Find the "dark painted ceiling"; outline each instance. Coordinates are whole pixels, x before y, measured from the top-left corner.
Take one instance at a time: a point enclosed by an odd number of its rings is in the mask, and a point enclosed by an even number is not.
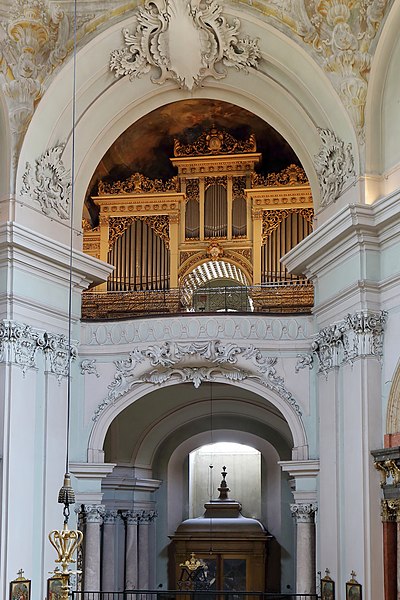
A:
[[[89,186],[87,196],[97,195],[97,184],[100,179],[110,182],[127,179],[133,172],[142,172],[146,177],[168,179],[177,173],[168,160],[173,156],[174,138],[178,138],[184,144],[192,143],[202,132],[213,125],[226,130],[237,139],[247,139],[252,132],[256,135],[257,151],[262,153],[262,161],[257,170],[265,174],[280,171],[293,162],[300,166],[300,162],[291,148],[277,131],[257,116],[244,109],[228,103],[215,100],[193,99],[169,104],[147,114],[128,128],[113,144],[106,153],[97,167]],[[89,212],[93,215],[93,204]]]

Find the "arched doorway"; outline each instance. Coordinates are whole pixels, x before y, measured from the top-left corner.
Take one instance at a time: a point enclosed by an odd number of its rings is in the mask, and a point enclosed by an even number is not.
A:
[[[204,384],[197,389],[188,384],[160,389],[142,396],[127,404],[110,423],[104,440],[105,462],[115,464],[112,474],[103,480],[103,502],[106,511],[117,512],[119,532],[115,539],[119,549],[116,554],[124,566],[115,564],[113,589],[125,589],[126,560],[132,561],[132,556],[126,556],[127,528],[135,527],[136,548],[143,547],[143,535],[147,536],[145,546],[152,555],[144,560],[135,559],[136,586],[169,588],[168,568],[169,536],[173,534],[180,522],[189,516],[189,452],[212,440],[245,443],[259,450],[261,458],[260,502],[262,518],[273,535],[279,551],[273,555],[274,572],[280,575],[279,582],[270,578],[268,582],[276,591],[281,585],[288,589],[294,589],[294,532],[290,509],[291,495],[286,472],[282,473],[278,460],[290,461],[295,438],[284,416],[263,393],[262,397],[249,389],[218,383]],[[136,514],[134,525],[126,520]],[[147,572],[139,579],[140,569]]]

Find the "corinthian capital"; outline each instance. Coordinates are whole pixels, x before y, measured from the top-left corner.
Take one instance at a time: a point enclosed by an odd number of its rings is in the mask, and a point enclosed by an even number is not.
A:
[[[83,515],[84,523],[88,524],[89,523],[96,523],[100,524],[103,522],[103,518],[105,513],[105,509],[104,505],[82,505],[81,510]]]
[[[121,515],[127,525],[137,525],[139,521],[141,514],[142,511],[128,510],[124,511],[122,511]]]
[[[143,511],[141,515],[140,516],[140,523],[144,524],[148,524],[152,521],[158,516],[156,511],[152,510],[147,510],[149,511]]]
[[[116,510],[111,510],[107,509],[109,510],[105,510],[103,518],[103,523],[106,524],[114,524],[118,516],[118,511]]]
[[[296,518],[297,523],[314,523],[315,514],[317,510],[317,503],[295,503],[290,505],[291,513],[292,511],[292,516]]]

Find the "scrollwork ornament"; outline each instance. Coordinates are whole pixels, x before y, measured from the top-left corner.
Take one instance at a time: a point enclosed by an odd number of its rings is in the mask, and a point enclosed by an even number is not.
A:
[[[400,499],[396,498],[396,499],[387,500],[387,507],[386,505],[387,516],[390,516],[390,520],[394,520],[398,523],[400,523]],[[383,511],[382,509],[381,515],[383,516]],[[381,508],[383,508],[382,506],[381,504]]]
[[[304,169],[294,164],[292,164],[278,172],[269,173],[266,175],[254,172],[252,174],[252,187],[272,187],[289,186],[308,185],[309,182]]]
[[[137,348],[131,352],[128,358],[114,362],[117,369],[112,382],[109,384],[107,397],[99,404],[93,416],[93,421],[97,420],[100,414],[108,405],[112,404],[130,390],[134,385],[142,383],[150,383],[154,385],[161,385],[172,379],[177,380],[181,383],[190,382],[197,388],[204,382],[213,381],[217,377],[222,377],[232,382],[236,382],[251,378],[275,392],[293,407],[296,413],[301,415],[300,408],[290,391],[286,389],[284,379],[278,375],[276,368],[277,357],[265,356],[254,346],[242,347],[234,342],[223,344],[218,340],[203,342],[172,343],[166,342],[160,345],[152,345],[142,351]],[[248,370],[238,365],[239,358],[251,363],[252,369]],[[145,360],[149,362],[151,369],[138,372],[138,368]]]
[[[65,168],[61,158],[64,150],[64,146],[60,145],[47,150],[35,163],[35,167],[32,169],[31,165],[27,162],[25,172],[22,177],[23,183],[21,190],[21,195],[28,198],[32,198],[40,204],[41,209],[44,214],[50,217],[58,217],[63,220],[69,219],[70,213],[71,191],[71,179],[70,172]]]
[[[83,361],[82,359],[80,366],[82,375],[87,374],[93,374],[98,378],[100,377],[99,372],[98,374],[96,363],[96,359],[84,359]]]
[[[386,310],[376,313],[368,311],[360,311],[348,316],[345,319],[322,329],[314,338],[311,347],[313,354],[318,358],[319,371],[327,374],[328,370],[346,363],[352,363],[357,357],[368,356],[375,357],[381,360],[383,352],[383,336],[387,315]]]
[[[328,129],[324,129],[318,128],[322,144],[320,152],[314,157],[314,162],[319,181],[321,196],[320,205],[325,207],[335,202],[340,196],[346,183],[351,177],[355,177],[354,162],[351,142],[345,146],[344,142],[337,137],[335,133]]]
[[[178,139],[174,140],[174,157],[204,156],[209,155],[232,154],[249,153],[256,152],[256,140],[254,134],[251,134],[248,139],[244,140],[237,139],[225,130],[219,130],[213,127],[209,130],[205,131],[193,142],[188,144],[184,144]],[[244,178],[236,178],[240,180]]]
[[[295,366],[295,372],[298,373],[299,371],[308,367],[309,370],[312,370],[313,366],[313,355],[309,353],[304,353],[306,354],[298,354],[297,357],[297,362]]]
[[[131,194],[162,193],[166,192],[179,191],[179,180],[177,176],[175,176],[165,181],[159,178],[157,179],[151,179],[138,172],[134,172],[130,177],[125,180],[120,180],[110,183],[100,180],[98,184],[98,196],[125,194]]]
[[[148,1],[144,8],[140,7],[135,10],[133,30],[123,29],[124,48],[111,52],[110,69],[115,72],[115,77],[129,76],[131,80],[140,77],[155,68],[158,72],[159,77],[151,77],[154,83],[161,84],[168,80],[174,81],[180,88],[190,90],[200,85],[206,77],[220,79],[226,76],[226,67],[234,67],[240,70],[247,70],[251,67],[256,68],[260,53],[257,40],[252,40],[248,37],[239,37],[240,21],[236,18],[231,25],[226,20],[221,6],[214,0],[209,0],[181,2],[177,0],[160,0],[160,2]],[[185,42],[190,39],[190,53]]]
[[[68,340],[66,336],[63,335],[44,333],[44,345],[43,349],[48,358],[49,364],[49,371],[55,375],[59,383],[61,382],[62,378],[68,377],[70,368],[70,362],[76,359],[77,355],[77,348],[74,343],[68,344]]]
[[[122,236],[127,229],[136,221],[142,221],[152,229],[156,235],[163,240],[167,248],[169,248],[170,241],[169,236],[169,227],[170,219],[169,215],[151,215],[149,216],[135,216],[113,217],[109,217],[107,221],[109,228],[109,237],[108,244],[110,249],[112,248],[118,238]]]

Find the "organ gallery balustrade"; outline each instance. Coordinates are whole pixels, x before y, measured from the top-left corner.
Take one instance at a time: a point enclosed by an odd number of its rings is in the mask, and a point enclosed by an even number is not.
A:
[[[313,285],[303,280],[277,285],[241,287],[209,288],[196,290],[191,296],[188,303],[187,290],[177,288],[168,290],[127,292],[88,292],[83,295],[82,312],[82,318],[87,320],[96,319],[108,319],[131,318],[149,315],[182,314],[190,315],[194,313],[221,312],[287,313],[309,313],[313,305]]]

